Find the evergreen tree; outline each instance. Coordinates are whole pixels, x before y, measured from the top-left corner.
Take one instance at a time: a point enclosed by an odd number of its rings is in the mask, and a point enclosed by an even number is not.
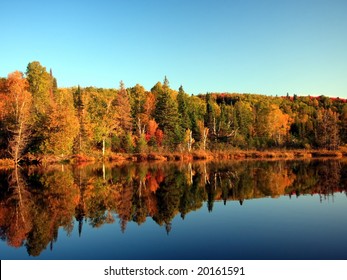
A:
[[[155,111],[155,119],[159,126],[159,127],[164,133],[165,140],[164,141],[166,145],[172,149],[182,142],[183,138],[183,131],[180,125],[179,112],[178,114],[177,102],[172,98],[168,84],[167,78],[165,76],[164,86],[162,87],[162,91],[158,93]]]
[[[167,76],[165,76],[164,78],[163,87],[164,91],[165,90],[169,89],[169,79],[168,81]]]
[[[187,104],[187,95],[184,91],[182,86],[180,86],[177,97],[178,109],[178,110],[180,117],[180,122],[182,129],[186,130],[187,129],[191,128],[191,121],[189,117],[188,109]]]
[[[57,79],[53,76],[53,72],[51,68],[50,70],[50,75],[52,86],[51,90],[51,94],[52,96],[57,93],[58,88]]]
[[[252,145],[251,140],[252,140],[253,132],[254,127],[253,112],[252,108],[249,103],[246,103],[242,101],[240,101],[235,104],[235,110],[237,122],[238,123],[239,133],[242,138],[243,139],[239,139],[239,144],[242,146]]]
[[[85,109],[85,105],[84,94],[80,86],[78,86],[76,91],[73,92],[74,107],[78,120],[79,126],[79,130],[74,142],[74,153],[83,153],[87,154],[90,149],[89,140],[88,126],[87,119],[87,112]]]
[[[210,93],[207,93],[206,96],[206,107],[205,124],[213,138],[217,137],[216,136],[216,116],[215,109],[214,109],[212,97]]]

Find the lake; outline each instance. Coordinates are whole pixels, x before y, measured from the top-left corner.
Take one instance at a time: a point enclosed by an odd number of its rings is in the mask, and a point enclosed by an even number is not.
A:
[[[42,168],[33,166],[9,171],[0,170],[0,259],[52,259],[56,260],[71,259],[86,260],[131,259],[252,259],[279,260],[294,259],[347,259],[347,194],[347,160],[326,160],[305,161],[248,161],[173,163],[132,163],[113,165],[89,165],[81,166],[59,165]]]

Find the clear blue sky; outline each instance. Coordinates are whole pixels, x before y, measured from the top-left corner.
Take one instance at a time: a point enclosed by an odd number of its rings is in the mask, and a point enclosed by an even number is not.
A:
[[[105,87],[118,87],[121,79],[127,87],[140,83],[148,90],[158,81],[162,81],[166,74],[172,88],[177,89],[182,84],[186,92],[193,94],[209,92],[237,92],[273,95],[297,94],[302,95],[321,95],[347,97],[347,0],[164,0],[97,0],[93,1],[71,0],[48,1],[4,0],[1,4],[0,22],[2,29],[0,37],[0,76],[5,76],[16,69],[25,72],[28,62],[36,60],[48,69],[52,68],[60,87],[75,85]]]

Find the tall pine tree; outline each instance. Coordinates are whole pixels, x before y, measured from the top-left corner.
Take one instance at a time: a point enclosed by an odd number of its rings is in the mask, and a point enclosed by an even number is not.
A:
[[[180,117],[180,122],[181,126],[184,130],[192,128],[191,127],[191,120],[190,120],[188,111],[187,102],[188,97],[184,90],[182,86],[180,86],[177,97],[178,109],[178,110]]]
[[[164,131],[164,142],[170,149],[174,149],[178,144],[182,142],[183,138],[183,133],[182,129],[180,125],[180,120],[178,110],[177,103],[172,97],[170,93],[169,83],[166,77],[165,77],[163,86],[157,97],[156,107],[155,112],[155,119],[158,124],[160,129]]]

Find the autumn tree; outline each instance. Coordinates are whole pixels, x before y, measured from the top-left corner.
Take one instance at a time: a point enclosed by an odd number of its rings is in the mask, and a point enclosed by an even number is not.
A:
[[[45,139],[41,145],[41,150],[46,154],[50,154],[62,156],[72,154],[72,150],[74,141],[79,132],[79,121],[75,113],[73,102],[73,97],[71,92],[64,89],[65,90],[58,90],[55,95],[54,99],[54,103],[52,103],[51,112],[48,116],[47,126],[44,135],[44,139]]]
[[[315,129],[316,123],[317,109],[319,106],[319,102],[313,102],[312,106],[310,106],[306,103],[309,101],[302,98],[297,98],[292,102],[290,103],[291,107],[292,115],[293,122],[290,129],[290,135],[292,144],[296,147],[300,147],[309,148],[313,147],[315,144]]]
[[[34,152],[44,152],[40,148],[43,141],[46,141],[45,136],[47,128],[49,121],[49,115],[51,112],[53,104],[53,82],[52,77],[40,63],[35,61],[28,64],[26,73],[27,79],[29,83],[29,89],[32,95],[33,103],[32,101],[33,130],[33,136],[31,140],[31,150]]]
[[[264,147],[274,145],[282,145],[287,139],[291,124],[292,120],[288,114],[283,113],[277,104],[271,104],[268,102],[260,101],[255,104],[255,112],[254,131],[257,141],[256,145],[259,147]]]
[[[51,92],[53,86],[53,82],[52,77],[40,63],[35,61],[28,64],[26,73],[30,88],[30,92],[32,93],[33,98],[34,112],[37,117],[48,114],[52,99]]]
[[[148,121],[148,126],[146,130],[146,140],[150,146],[155,146],[159,143],[157,143],[156,134],[158,130],[158,126],[157,122],[153,119],[152,119]]]
[[[5,127],[4,121],[5,113],[5,109],[6,93],[7,89],[4,85],[6,84],[3,82],[7,80],[5,79],[0,79],[0,158],[8,156],[4,154],[6,149],[7,149],[8,143],[7,138],[8,140],[8,132]]]
[[[119,119],[120,121],[119,113],[117,109],[118,105],[116,101],[117,96],[117,92],[113,90],[96,90],[91,87],[89,94],[87,106],[88,114],[89,112],[90,121],[94,135],[94,138],[97,143],[101,143],[102,147],[102,155],[105,156],[106,148],[106,140],[112,135],[116,135],[121,133]]]
[[[204,122],[200,120],[199,122],[198,120],[198,125],[201,136],[201,145],[200,145],[203,150],[206,150],[207,146],[208,139],[209,133],[209,128],[207,127],[205,127]]]
[[[282,145],[287,139],[286,139],[288,135],[292,121],[292,120],[289,115],[282,112],[278,106],[273,104],[272,106],[271,104],[271,110],[269,116],[268,123],[269,121],[269,134],[271,139],[278,145]]]
[[[119,90],[117,91],[116,102],[115,100],[116,106],[115,111],[116,109],[118,113],[117,115],[119,127],[122,130],[121,133],[124,134],[127,132],[131,132],[132,130],[132,122],[131,109],[128,92],[127,91],[122,80],[120,83]]]
[[[186,145],[187,151],[190,152],[191,152],[192,148],[193,143],[194,145],[195,140],[192,135],[192,131],[188,128],[185,133],[184,142]]]
[[[330,109],[319,109],[317,117],[316,139],[317,147],[330,150],[337,150],[339,146],[340,142],[338,122],[339,118],[338,114]]]
[[[4,121],[6,129],[10,134],[9,147],[9,152],[16,164],[20,161],[28,143],[30,132],[30,124],[31,116],[30,114],[32,98],[28,90],[28,83],[21,72],[17,71],[8,75],[7,86],[8,91],[5,96],[4,104],[6,109],[5,112]]]
[[[138,84],[135,85],[135,86],[129,89],[130,100],[131,108],[131,112],[133,123],[134,131],[139,138],[145,132],[145,128],[149,119],[151,115],[151,112],[146,111],[146,104],[148,96],[145,91],[144,87]]]
[[[342,106],[340,116],[340,136],[342,142],[347,143],[347,104],[346,104]]]
[[[118,128],[117,137],[119,138],[121,146],[126,152],[130,153],[133,149],[132,131],[133,121],[131,111],[131,106],[128,92],[124,85],[123,81],[120,81],[120,85],[116,95],[115,108],[114,108],[117,112],[116,116],[118,124]]]
[[[144,106],[146,98],[146,94],[145,89],[142,85],[138,84],[137,84],[133,87],[129,88],[130,104],[131,104],[132,116],[134,117],[139,114],[144,112]]]
[[[154,96],[156,100],[163,92],[163,87],[162,83],[158,81],[151,89],[151,92]],[[154,113],[155,115],[155,112]]]

